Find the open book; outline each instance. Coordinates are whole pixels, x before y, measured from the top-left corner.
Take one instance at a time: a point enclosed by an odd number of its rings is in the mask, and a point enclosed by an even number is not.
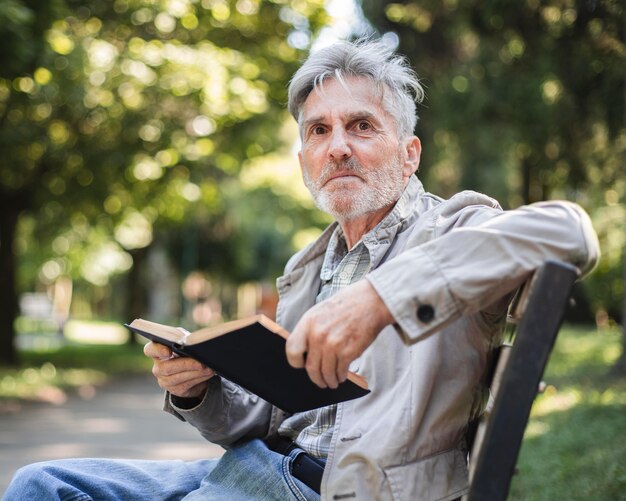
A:
[[[125,325],[132,331],[151,340],[168,346],[178,355],[191,357],[201,362],[223,377],[237,384],[289,413],[299,412],[357,398],[369,393],[365,379],[354,373],[349,373],[348,378],[335,389],[320,388],[310,380],[305,370],[290,367],[285,352],[285,342],[289,333],[263,314],[252,317],[225,323],[212,328],[206,328],[191,332],[179,328],[139,319]]]

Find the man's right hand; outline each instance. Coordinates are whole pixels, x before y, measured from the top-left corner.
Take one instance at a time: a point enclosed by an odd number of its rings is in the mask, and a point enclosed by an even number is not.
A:
[[[173,395],[184,398],[203,398],[208,385],[207,381],[215,375],[214,371],[201,363],[191,358],[173,356],[170,348],[159,343],[149,342],[144,346],[144,354],[153,359],[153,366],[152,373],[156,378],[160,387]]]

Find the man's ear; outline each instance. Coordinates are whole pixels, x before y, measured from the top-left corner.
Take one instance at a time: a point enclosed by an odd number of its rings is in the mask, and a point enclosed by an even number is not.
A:
[[[421,143],[418,137],[412,136],[405,140],[405,155],[403,167],[403,175],[408,178],[418,170],[420,162],[421,152]]]

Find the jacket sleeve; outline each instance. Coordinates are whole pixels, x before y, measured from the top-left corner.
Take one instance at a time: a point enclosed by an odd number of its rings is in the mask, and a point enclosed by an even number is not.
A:
[[[226,447],[243,438],[265,438],[273,433],[286,415],[283,411],[237,385],[216,375],[209,382],[209,386],[202,401],[196,406],[190,409],[185,409],[175,406],[171,394],[166,392],[164,410],[195,427],[207,441]]]
[[[507,211],[492,207],[463,204],[463,193],[441,205],[448,207],[431,214],[431,239],[422,243],[418,238],[412,247],[374,270],[367,277],[390,311],[407,342],[415,342],[434,332],[463,315],[481,311],[518,287],[545,261],[551,259],[561,260],[577,266],[583,275],[591,271],[599,257],[598,241],[588,216],[578,205],[567,202],[542,202]]]

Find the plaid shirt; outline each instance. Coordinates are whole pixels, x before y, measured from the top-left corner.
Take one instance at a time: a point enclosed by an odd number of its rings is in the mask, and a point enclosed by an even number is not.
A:
[[[362,239],[349,251],[341,227],[337,226],[329,242],[324,258],[320,274],[322,283],[320,291],[316,299],[318,303],[328,298],[341,289],[363,278],[370,268],[370,251]],[[305,451],[316,457],[325,459],[328,454],[335,422],[336,405],[333,405],[295,414],[286,419],[279,428],[278,433],[293,440]]]

